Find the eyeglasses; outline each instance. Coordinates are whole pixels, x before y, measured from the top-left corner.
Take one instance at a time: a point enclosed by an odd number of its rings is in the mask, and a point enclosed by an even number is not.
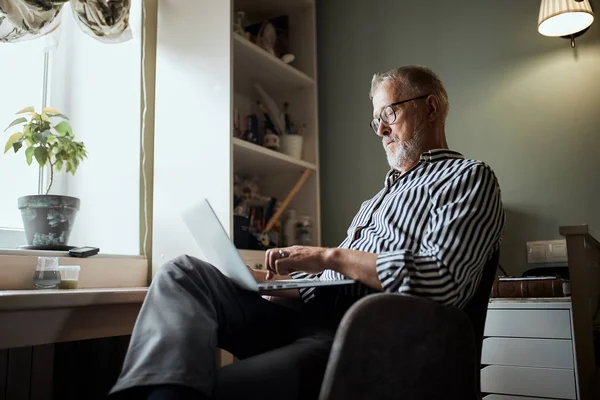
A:
[[[390,125],[394,123],[397,117],[396,111],[394,109],[395,106],[408,102],[420,99],[426,98],[430,95],[428,94],[405,100],[392,103],[384,107],[377,118],[375,118],[370,122],[370,126],[376,134],[378,132],[381,121],[383,121],[386,125]]]

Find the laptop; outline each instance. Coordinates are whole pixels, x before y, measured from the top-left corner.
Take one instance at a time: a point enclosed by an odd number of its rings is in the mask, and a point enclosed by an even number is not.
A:
[[[283,290],[308,287],[327,286],[353,284],[354,280],[347,279],[337,280],[301,279],[275,280],[257,283],[244,261],[222,226],[207,199],[202,199],[199,203],[184,212],[182,216],[185,223],[204,254],[205,260],[214,266],[241,287],[246,290],[258,292],[262,291]]]

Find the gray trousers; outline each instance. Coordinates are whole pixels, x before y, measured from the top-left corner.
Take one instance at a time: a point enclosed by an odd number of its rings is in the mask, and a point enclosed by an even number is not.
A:
[[[120,377],[111,391],[111,395],[135,387],[166,384],[176,384],[191,387],[214,399],[317,399],[336,328],[346,308],[334,307],[334,296],[319,296],[299,310],[294,310],[264,299],[257,293],[241,289],[210,264],[189,256],[181,256],[161,267],[154,278],[135,325]],[[216,366],[216,348],[225,349],[241,360],[222,368]]]

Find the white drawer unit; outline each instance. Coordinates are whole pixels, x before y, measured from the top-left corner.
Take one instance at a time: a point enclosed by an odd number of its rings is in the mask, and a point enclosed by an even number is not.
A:
[[[526,299],[493,299],[489,304],[482,349],[481,389],[485,400],[579,400],[576,375],[575,358],[572,328],[571,302],[567,299],[538,300]]]
[[[481,364],[492,365],[537,367],[568,369],[574,369],[573,348],[573,343],[571,340],[553,339],[509,338],[489,337],[483,340]]]

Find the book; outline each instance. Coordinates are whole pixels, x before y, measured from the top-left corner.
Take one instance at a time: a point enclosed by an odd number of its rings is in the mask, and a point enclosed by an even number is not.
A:
[[[527,278],[501,278],[494,281],[492,289],[491,297],[498,298],[529,298],[552,297],[565,297],[570,296],[570,283],[566,280],[554,277],[529,277]]]

